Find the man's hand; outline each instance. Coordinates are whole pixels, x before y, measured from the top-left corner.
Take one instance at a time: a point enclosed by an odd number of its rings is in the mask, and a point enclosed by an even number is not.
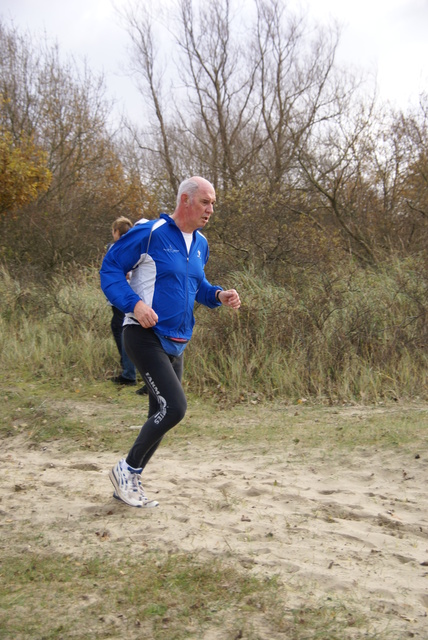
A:
[[[141,300],[137,302],[134,308],[134,314],[136,318],[143,328],[150,328],[156,325],[158,320],[158,316],[151,307],[150,307]]]
[[[234,309],[238,309],[240,307],[241,303],[239,296],[236,290],[232,289],[231,290],[221,291],[218,295],[218,299],[223,305],[228,306]]]

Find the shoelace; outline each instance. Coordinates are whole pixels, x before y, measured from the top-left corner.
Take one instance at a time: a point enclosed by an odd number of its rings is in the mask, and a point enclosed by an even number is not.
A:
[[[147,496],[145,495],[144,488],[143,488],[140,476],[138,473],[132,473],[131,476],[131,491],[136,492],[140,495],[139,496],[143,502],[147,502],[148,500]]]

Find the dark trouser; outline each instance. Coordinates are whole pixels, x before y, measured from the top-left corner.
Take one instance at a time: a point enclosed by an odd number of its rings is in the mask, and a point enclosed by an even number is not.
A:
[[[140,373],[149,391],[149,407],[148,418],[128,454],[126,461],[129,465],[135,468],[144,468],[156,450],[165,434],[183,419],[187,408],[187,403],[181,383],[183,368],[183,355],[177,357],[166,354],[157,337],[151,329],[145,329],[139,325],[125,325],[123,334],[124,344],[128,355]]]
[[[114,306],[112,306],[112,310],[111,327],[112,332],[120,357],[122,357],[122,336],[124,313]]]
[[[136,379],[136,374],[134,366],[132,362],[129,358],[124,348],[123,341],[123,322],[125,314],[115,306],[112,306],[112,311],[113,313],[111,321],[111,329],[120,357],[120,361],[122,369],[122,376],[127,379],[135,381]]]

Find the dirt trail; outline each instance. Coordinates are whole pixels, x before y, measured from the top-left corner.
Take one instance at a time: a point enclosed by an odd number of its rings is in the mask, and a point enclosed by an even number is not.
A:
[[[145,486],[147,494],[161,502],[157,509],[133,509],[113,499],[107,472],[117,459],[111,455],[84,452],[62,453],[53,445],[25,449],[20,455],[22,474],[16,474],[16,440],[5,441],[0,459],[2,464],[0,512],[6,534],[19,530],[21,540],[28,529],[28,540],[34,539],[34,530],[39,533],[39,545],[52,551],[87,556],[95,554],[101,545],[109,545],[109,552],[118,557],[129,549],[131,543],[145,549],[219,555],[260,575],[279,574],[288,591],[288,606],[335,597],[352,600],[354,606],[374,621],[375,628],[402,633],[402,637],[428,638],[428,456],[416,457],[397,453],[366,450],[345,454],[333,462],[320,453],[310,452],[305,457],[280,450],[264,455],[232,443],[202,449],[192,445],[178,453],[164,445],[151,465]]]

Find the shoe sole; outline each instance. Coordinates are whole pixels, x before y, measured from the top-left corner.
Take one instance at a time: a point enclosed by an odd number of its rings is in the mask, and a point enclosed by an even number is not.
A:
[[[146,503],[142,503],[137,507],[140,508],[153,508],[159,506],[159,503],[155,500],[151,500]],[[134,506],[136,505],[131,505],[123,500],[122,499],[115,490],[113,494],[113,498],[128,505],[129,506]]]

